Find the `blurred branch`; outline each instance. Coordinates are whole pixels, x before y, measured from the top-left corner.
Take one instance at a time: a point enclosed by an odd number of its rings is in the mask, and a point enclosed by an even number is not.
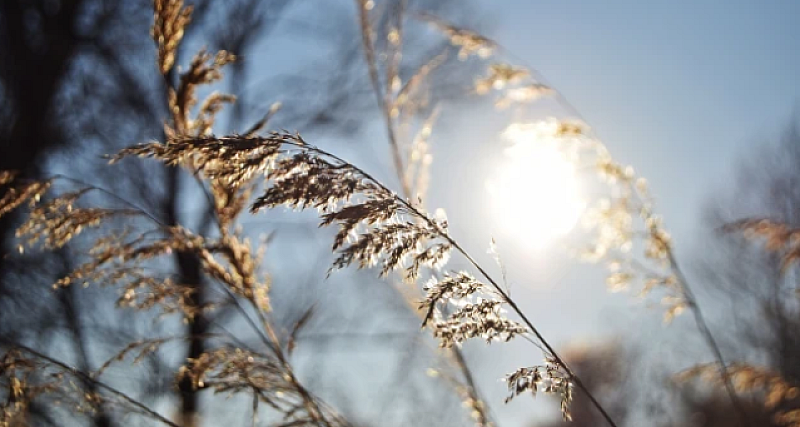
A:
[[[376,97],[379,108],[383,116],[392,153],[392,157],[396,173],[404,195],[410,198],[411,188],[404,174],[405,169],[393,122],[391,108],[389,100],[384,97],[382,89],[375,56],[375,48],[373,38],[373,30],[369,20],[369,15],[368,0],[355,0],[358,13],[363,45],[363,50],[369,71],[370,80]],[[391,82],[386,82],[387,86],[391,85]]]

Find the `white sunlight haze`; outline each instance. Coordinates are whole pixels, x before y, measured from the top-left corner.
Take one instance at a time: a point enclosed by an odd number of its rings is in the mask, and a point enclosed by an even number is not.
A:
[[[533,249],[541,248],[569,232],[575,225],[586,205],[581,198],[574,164],[562,150],[557,140],[546,137],[544,133],[529,125],[513,125],[503,133],[504,139],[512,144],[504,150],[504,158],[487,184],[491,199],[492,212],[503,232]]]

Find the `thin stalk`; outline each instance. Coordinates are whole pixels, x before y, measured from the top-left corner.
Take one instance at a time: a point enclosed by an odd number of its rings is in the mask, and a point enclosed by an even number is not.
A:
[[[750,418],[741,401],[732,382],[726,363],[720,348],[716,340],[706,322],[702,311],[688,282],[674,255],[673,249],[669,248],[667,250],[668,257],[671,267],[679,282],[684,294],[684,298],[692,313],[697,327],[709,347],[717,360],[718,370],[723,382],[724,386],[733,406],[739,414],[740,418],[739,422],[745,426],[750,426]]]
[[[410,214],[421,219],[434,229],[440,237],[446,241],[464,257],[491,285],[538,339],[557,364],[565,369],[569,378],[589,399],[591,403],[601,414],[610,426],[615,427],[618,426],[588,388],[570,368],[528,318],[516,303],[478,262],[464,249],[444,230],[435,222],[409,202],[396,194],[379,181],[374,178],[367,172],[335,155],[324,150],[284,139],[284,144],[312,151],[331,158],[347,165],[360,174],[394,197]]]
[[[751,425],[747,413],[744,409],[732,383],[721,351],[703,316],[702,311],[671,249],[668,249],[668,255],[673,273],[677,276],[686,301],[694,317],[696,325],[703,338],[711,349],[718,363],[720,374],[730,399],[740,416],[740,423],[747,427]],[[556,102],[562,106],[569,113],[582,121],[586,121],[575,106],[558,90],[548,83],[541,72],[526,61],[492,39],[486,38],[487,42],[495,47],[529,70],[532,76],[540,83],[545,84],[553,91]]]
[[[692,314],[697,328],[701,336],[708,346],[717,362],[718,370],[728,396],[732,405],[739,415],[739,424],[745,427],[751,427],[750,418],[741,401],[732,382],[725,359],[719,346],[704,317],[702,310],[688,281],[674,254],[672,246],[668,244],[666,251],[670,269],[677,279],[685,302]],[[631,184],[631,192],[643,203],[642,196],[635,187]],[[647,218],[652,216],[651,210],[647,207],[644,211]]]
[[[88,382],[120,398],[156,420],[171,427],[182,427],[173,422],[121,391],[94,378],[93,376],[65,363],[44,354],[22,344],[8,342],[7,344],[11,346],[19,349],[59,367],[75,375],[83,381]]]
[[[259,401],[258,398],[259,396],[256,390],[253,391],[252,408],[252,418],[251,427],[256,427],[257,423],[258,415],[258,406]]]
[[[527,317],[518,306],[494,279],[462,248],[448,234],[440,234],[444,238],[457,250],[484,276],[512,309],[523,321],[527,325],[558,365],[562,366],[566,371],[570,380],[587,396],[592,404],[601,414],[610,426],[617,427],[617,425],[591,392],[582,382],[577,375],[573,372],[550,344],[543,336]],[[431,222],[428,223],[435,225]]]
[[[60,174],[54,174],[51,179],[59,179],[83,186],[89,190],[94,190],[102,193],[128,206],[133,209],[132,213],[140,214],[146,217],[155,223],[163,227],[168,227],[167,225],[145,209],[117,194],[111,191],[106,189],[66,175]]]
[[[383,116],[390,145],[395,170],[400,184],[404,194],[410,194],[411,190],[404,173],[405,168],[397,139],[393,121],[391,115],[391,108],[387,100],[382,94],[380,79],[375,56],[374,43],[372,39],[372,29],[369,22],[368,10],[364,7],[365,3],[363,0],[355,0],[359,15],[359,21],[361,30],[363,49],[368,67],[370,79],[378,104]]]
[[[257,334],[268,349],[272,351],[285,370],[290,381],[302,398],[308,412],[315,422],[319,422],[326,426],[331,425],[325,416],[324,411],[312,394],[301,384],[294,374],[291,365],[284,355],[278,336],[264,314],[252,300],[245,298],[253,307],[261,324],[260,328],[247,312],[245,308],[240,303],[236,294],[231,291],[226,284],[220,283],[222,289],[232,301],[234,305],[248,324]]]
[[[472,373],[468,366],[462,350],[460,348],[452,347],[452,353],[457,365],[460,369],[464,378],[469,396],[474,402],[472,406],[477,413],[477,423],[481,426],[486,426],[490,425],[490,417],[484,406],[484,401],[480,396]]]
[[[401,154],[394,122],[392,115],[393,104],[392,97],[392,85],[399,72],[403,33],[403,15],[407,5],[405,0],[400,0],[397,12],[397,41],[388,64],[385,86],[385,93],[382,94],[381,87],[374,49],[374,42],[372,38],[372,28],[369,22],[368,11],[363,0],[356,0],[356,6],[358,10],[364,55],[368,66],[371,84],[384,120],[391,150],[395,170],[401,186],[403,196],[407,199],[413,199],[411,184]],[[469,397],[475,402],[474,408],[478,413],[478,420],[480,426],[487,426],[489,422],[489,417],[481,404],[483,402],[461,349],[453,347],[452,351],[456,365],[461,371],[467,384]]]

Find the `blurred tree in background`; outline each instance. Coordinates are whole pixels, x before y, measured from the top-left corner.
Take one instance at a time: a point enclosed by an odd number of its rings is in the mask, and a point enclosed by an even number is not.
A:
[[[494,62],[476,83],[472,59],[498,47],[491,40],[433,18],[441,14],[451,22],[470,22],[469,6],[457,1],[356,0],[356,11],[335,2],[312,4],[288,0],[197,0],[173,62],[179,67],[155,67],[153,41],[148,31],[153,21],[152,3],[144,0],[7,0],[0,3],[0,172],[14,170],[21,181],[57,176],[79,187],[102,187],[88,202],[131,206],[170,230],[191,229],[200,240],[229,239],[221,213],[233,197],[215,181],[170,164],[125,160],[110,169],[102,156],[147,140],[171,141],[187,133],[200,140],[215,133],[253,137],[269,119],[312,136],[346,135],[360,154],[373,155],[374,123],[386,125],[378,149],[390,154],[377,163],[395,165],[383,171],[407,200],[421,199],[428,182],[416,175],[430,162],[426,140],[444,102],[512,87],[495,102],[497,108],[555,93],[530,70]],[[0,217],[0,348],[6,350],[0,371],[23,366],[11,351],[17,344],[41,355],[56,355],[77,372],[70,390],[57,390],[52,399],[33,399],[27,417],[10,425],[89,425],[107,427],[131,424],[114,400],[91,399],[104,393],[127,399],[88,373],[102,371],[111,385],[135,397],[138,414],[153,416],[147,408],[168,408],[166,424],[187,427],[232,421],[257,424],[258,387],[253,386],[253,400],[239,397],[230,403],[210,399],[209,386],[194,374],[216,349],[218,333],[236,337],[237,353],[222,353],[232,369],[257,362],[243,353],[263,340],[278,355],[281,377],[304,403],[286,410],[286,420],[303,411],[320,425],[495,425],[489,403],[483,402],[461,345],[439,351],[417,333],[419,296],[400,286],[364,287],[356,283],[344,298],[328,291],[320,298],[321,266],[329,263],[329,253],[318,256],[310,243],[298,258],[286,253],[268,274],[280,284],[268,295],[275,308],[260,319],[267,334],[243,332],[250,326],[236,316],[252,314],[212,284],[217,278],[191,244],[167,252],[169,261],[154,265],[155,276],[170,278],[184,290],[181,308],[192,316],[155,322],[161,313],[136,314],[114,306],[119,296],[116,289],[51,286],[86,260],[91,242],[83,236],[52,252],[23,252],[13,234],[26,215],[16,211]],[[782,268],[782,258],[738,234],[721,231],[741,218],[764,217],[800,229],[800,133],[793,124],[777,145],[743,168],[733,196],[717,198],[708,210],[702,254],[697,263],[700,288],[713,299],[725,354],[769,369],[789,385],[800,385],[800,316],[793,269]],[[649,363],[625,343],[610,341],[602,345],[575,348],[564,357],[582,380],[571,407],[572,422],[544,422],[547,427],[600,425],[611,418],[621,425],[634,425],[641,392],[658,389],[678,404],[649,419],[652,426],[727,426],[742,422],[733,394],[724,399],[713,386],[675,385],[668,371],[648,385],[630,367]],[[776,416],[797,409],[796,396],[765,406],[772,392],[743,389],[750,426],[779,426]],[[668,236],[648,207],[642,209],[650,235],[646,257],[667,262],[671,269],[661,283],[680,284]],[[248,237],[269,242],[278,234],[298,235],[293,228],[315,228],[313,221],[284,222],[280,216],[244,223]],[[392,355],[354,375],[342,366],[345,358],[330,357],[339,349],[351,349],[374,343]],[[107,368],[128,355],[131,344],[171,336],[169,346],[141,352],[141,367]],[[600,167],[607,177],[646,194],[633,172],[601,156]],[[137,220],[116,217],[101,225],[113,237],[122,230],[148,234]],[[203,45],[238,57],[216,56],[208,69],[191,60]],[[215,101],[183,112],[185,87],[200,87],[198,97]],[[583,136],[581,124],[565,122],[552,126],[559,137]],[[83,413],[54,403],[82,395],[90,404]],[[198,124],[204,114],[213,116],[235,97],[237,101],[206,129]],[[240,261],[242,244],[214,248]],[[0,394],[11,404],[21,389],[12,382]],[[397,332],[371,333],[371,326],[385,322],[399,328]],[[674,305],[674,313],[699,307],[688,297]],[[14,191],[0,174],[0,200]],[[214,77],[220,66],[228,64],[225,84]],[[327,420],[328,404],[344,417]],[[193,69],[208,72],[190,84]],[[447,38],[430,38],[431,25]],[[562,404],[571,402],[572,393],[563,393]],[[626,283],[634,276],[616,272]],[[602,407],[589,398],[601,395]],[[35,374],[39,365],[24,366]],[[292,100],[280,109],[277,101]],[[347,280],[366,281],[355,274]]]
[[[753,236],[745,233],[726,232],[725,227],[747,218],[765,218],[791,228],[800,227],[800,136],[796,119],[792,119],[778,135],[756,145],[752,154],[743,159],[737,170],[735,183],[732,190],[721,192],[709,201],[704,220],[704,228],[709,231],[699,243],[701,256],[697,256],[696,269],[705,284],[704,291],[718,306],[717,322],[725,326],[725,345],[738,360],[767,368],[791,384],[800,385],[800,302],[797,297],[796,272],[793,266],[786,266],[780,253],[771,248],[769,240],[766,247],[753,241]],[[782,425],[774,420],[776,414],[798,408],[799,402],[790,400],[765,409],[756,405],[751,410],[758,419],[771,421],[762,425]],[[724,409],[719,401],[709,397],[708,403],[718,415],[707,414],[708,419],[724,419]],[[754,390],[757,400],[763,399],[763,390]],[[724,425],[709,421],[706,425]],[[696,406],[695,400],[689,403]]]

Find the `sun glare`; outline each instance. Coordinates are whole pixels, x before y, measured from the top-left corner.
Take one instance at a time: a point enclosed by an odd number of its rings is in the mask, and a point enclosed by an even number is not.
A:
[[[491,204],[494,216],[505,232],[514,236],[529,247],[540,248],[569,232],[575,225],[585,205],[581,198],[574,164],[561,148],[563,142],[550,137],[551,133],[543,132],[541,128],[533,125],[512,125],[502,136],[513,144],[504,150],[505,157],[494,177],[487,184],[492,199]]]

